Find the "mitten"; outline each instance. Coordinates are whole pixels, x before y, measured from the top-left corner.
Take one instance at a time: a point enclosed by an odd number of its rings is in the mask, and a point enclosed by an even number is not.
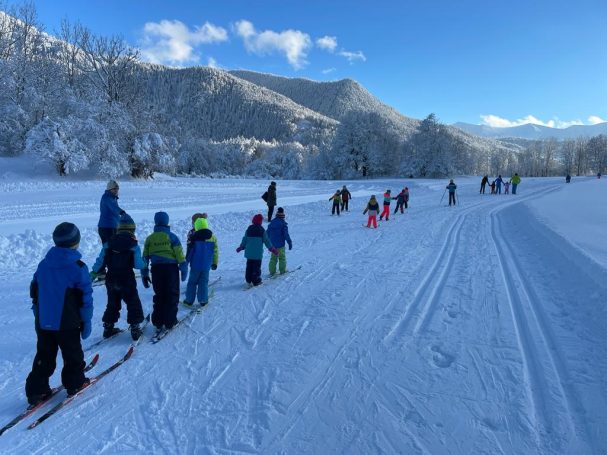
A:
[[[236,250],[237,253],[240,253],[243,249],[240,245]]]
[[[97,279],[98,275],[98,273],[91,271],[89,275],[90,275],[91,280],[94,281]]]
[[[279,255],[279,251],[274,247],[270,249],[270,251],[273,255],[277,256]]]
[[[217,264],[212,264],[211,267],[212,270],[216,270],[217,268]]]
[[[292,242],[290,242],[288,243],[289,249],[290,250],[292,250]]]

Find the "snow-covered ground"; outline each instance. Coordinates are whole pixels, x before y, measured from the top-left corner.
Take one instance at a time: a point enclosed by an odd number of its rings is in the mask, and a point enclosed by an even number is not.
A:
[[[346,182],[354,196],[349,214],[330,217],[330,195],[345,182],[278,181],[279,204],[285,208],[295,248],[287,253],[289,267],[302,269],[244,292],[244,257],[234,252],[253,214],[264,209],[261,196],[269,181],[158,178],[153,181],[121,181],[120,203],[135,219],[140,242],[152,231],[154,211],[167,210],[175,233],[184,241],[192,213],[205,210],[220,242],[220,265],[212,277],[222,276],[210,308],[154,346],[144,339],[128,362],[84,393],[68,407],[32,431],[23,422],[0,437],[0,453],[256,453],[591,454],[607,453],[607,239],[605,235],[607,181],[581,178],[566,186],[562,179],[524,179],[517,195],[478,195],[479,178],[458,178],[460,205],[450,209],[441,198],[446,181],[380,180]],[[60,220],[75,221],[81,229],[84,260],[90,264],[100,248],[96,227],[99,200],[106,182],[64,180],[0,171],[0,426],[26,407],[23,388],[35,351],[35,336],[27,289],[33,272],[51,244],[51,231]],[[380,196],[387,187],[395,193],[406,184],[411,190],[411,209],[372,230],[361,227],[366,218],[361,213],[370,193]],[[100,361],[91,376],[125,354],[131,340],[127,334],[99,346]],[[93,334],[83,344],[85,348],[101,338],[105,289],[96,287]],[[151,308],[152,292],[139,287],[146,311]],[[57,371],[50,385],[61,382]],[[262,269],[267,276],[267,256]]]

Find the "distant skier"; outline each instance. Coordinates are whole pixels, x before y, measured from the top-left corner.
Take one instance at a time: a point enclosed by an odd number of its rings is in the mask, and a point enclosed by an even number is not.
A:
[[[267,221],[270,222],[274,211],[274,207],[276,206],[277,202],[276,186],[276,182],[272,181],[269,186],[266,192],[262,196],[268,207],[268,214]]]
[[[194,226],[195,232],[191,239],[191,244],[187,249],[186,260],[190,266],[190,270],[186,290],[184,305],[192,307],[196,296],[198,304],[202,307],[208,304],[209,298],[208,286],[210,270],[216,270],[218,266],[218,242],[216,237],[209,228],[208,219],[201,217],[196,219]]]
[[[496,180],[493,180],[490,185],[491,190],[491,194],[496,194]]]
[[[481,185],[479,194],[485,194],[485,187],[489,182],[488,176],[486,175],[482,178],[481,183]]]
[[[393,199],[397,201],[396,206],[394,212],[395,215],[400,208],[401,215],[404,211],[403,207],[407,204],[406,198],[407,200],[408,194],[404,188],[396,197],[392,198]]]
[[[374,228],[378,228],[377,221],[377,216],[379,212],[379,205],[376,199],[376,195],[372,195],[363,213],[364,214],[368,213],[368,219],[367,228],[370,228],[372,223]]]
[[[566,183],[570,183],[571,179],[571,175],[569,174],[567,174],[566,177]]]
[[[114,180],[109,180],[106,186],[106,189],[100,201],[100,216],[98,224],[98,231],[102,244],[106,243],[116,232],[120,217],[125,211],[118,206],[118,202],[119,184]]]
[[[81,255],[78,251],[80,232],[73,223],[63,222],[53,230],[53,239],[55,246],[50,249],[38,266],[30,286],[30,294],[35,321],[37,340],[37,350],[32,369],[27,378],[25,388],[28,404],[35,405],[46,398],[52,393],[48,382],[56,367],[57,350],[61,350],[63,361],[61,380],[69,395],[73,395],[90,381],[84,374],[85,363],[80,339],[87,339],[91,332],[91,321],[93,313],[93,293],[91,280],[87,266],[81,259]]]
[[[404,205],[405,209],[408,209],[409,195],[410,195],[408,186],[407,188],[406,186],[404,189],[404,197],[405,195],[404,201]]]
[[[509,194],[510,182],[508,181],[504,181],[504,194]]]
[[[337,190],[333,196],[329,198],[329,201],[333,201],[331,215],[333,215],[337,212],[338,217],[340,215],[341,195],[341,190]]]
[[[271,244],[277,249],[278,255],[272,255],[269,262],[269,272],[271,276],[276,274],[276,266],[278,261],[280,274],[286,273],[287,269],[285,244],[287,244],[290,251],[292,248],[292,241],[289,234],[288,228],[288,224],[285,220],[285,213],[283,208],[279,207],[277,210],[277,216],[269,223],[267,231]]]
[[[501,175],[498,175],[498,177],[495,181],[496,185],[496,194],[501,194],[501,190],[503,182]]]
[[[121,302],[125,302],[127,309],[127,322],[130,326],[130,332],[133,340],[138,340],[142,333],[140,325],[144,319],[141,301],[138,294],[136,281],[133,268],[140,269],[143,284],[147,289],[150,285],[149,270],[142,258],[142,254],[135,233],[136,226],[132,218],[126,214],[122,214],[117,232],[103,246],[92,268],[91,277],[94,281],[100,270],[107,270],[105,284],[107,292],[107,306],[102,318],[104,330],[103,337],[108,338],[120,332],[120,330],[114,327],[120,316]]]
[[[384,219],[383,218],[385,215],[386,221],[389,221],[390,210],[391,196],[391,190],[388,189],[384,194],[383,197],[383,210],[380,216],[380,221]]]
[[[145,239],[143,258],[147,266],[151,263],[151,274],[154,293],[153,302],[152,323],[159,331],[164,328],[169,330],[176,324],[180,290],[180,273],[182,282],[186,282],[188,275],[188,265],[185,258],[180,240],[170,229],[169,216],[166,212],[156,212],[154,216],[154,232]]]
[[[515,195],[516,195],[517,186],[520,184],[521,180],[520,176],[516,173],[515,174],[511,179],[510,181],[512,185],[512,194]]]
[[[342,212],[344,211],[348,211],[349,200],[352,199],[352,196],[348,189],[347,189],[345,185],[344,185],[341,191],[341,208]]]
[[[252,219],[252,223],[247,229],[239,247],[236,250],[237,254],[241,251],[245,250],[245,257],[247,260],[245,276],[246,283],[257,287],[262,283],[261,274],[261,267],[263,256],[263,246],[265,245],[270,252],[274,255],[279,255],[278,251],[272,244],[265,229],[262,227],[263,217],[261,214],[256,214]]]
[[[446,187],[449,193],[449,206],[454,205],[456,205],[455,193],[457,188],[457,185],[455,184],[453,179],[451,179],[449,184]]]
[[[602,174],[600,173],[602,172],[598,172],[597,174],[597,178],[600,179]]]

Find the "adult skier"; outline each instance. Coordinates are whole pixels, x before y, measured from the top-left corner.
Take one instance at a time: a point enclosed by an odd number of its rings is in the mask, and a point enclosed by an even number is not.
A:
[[[488,176],[486,175],[482,178],[481,183],[481,185],[479,194],[485,194],[485,187],[489,182]]]
[[[510,181],[512,185],[512,194],[515,195],[516,195],[517,186],[520,184],[521,180],[520,176],[516,173],[515,174],[511,179]]]
[[[386,217],[386,221],[389,221],[390,210],[391,196],[391,190],[389,189],[384,193],[383,198],[383,210],[380,216],[380,221],[383,220],[384,215]]]
[[[503,181],[501,175],[498,175],[498,177],[495,181],[496,185],[496,194],[501,194],[501,189]]]
[[[454,207],[456,204],[455,194],[457,187],[457,185],[455,184],[453,179],[451,179],[449,183],[446,187],[449,193],[449,205],[450,207],[453,203]]]
[[[120,217],[125,211],[118,206],[118,202],[119,184],[114,180],[109,180],[106,186],[106,189],[100,200],[100,216],[98,224],[98,231],[102,244],[106,243],[116,232]]]
[[[276,182],[272,181],[269,186],[267,190],[262,197],[265,200],[268,207],[268,214],[267,221],[270,222],[274,211],[274,207],[276,206],[277,202],[276,186]]]
[[[352,196],[348,189],[347,189],[345,185],[344,185],[341,191],[341,208],[342,212],[344,211],[348,211],[349,200],[352,199]]]

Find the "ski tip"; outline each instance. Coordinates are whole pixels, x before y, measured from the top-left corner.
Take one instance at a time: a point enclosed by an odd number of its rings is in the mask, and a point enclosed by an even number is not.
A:
[[[94,365],[98,362],[99,358],[99,353],[97,353],[93,358],[91,362]]]
[[[131,356],[134,351],[134,346],[131,345],[124,358],[127,359]]]

